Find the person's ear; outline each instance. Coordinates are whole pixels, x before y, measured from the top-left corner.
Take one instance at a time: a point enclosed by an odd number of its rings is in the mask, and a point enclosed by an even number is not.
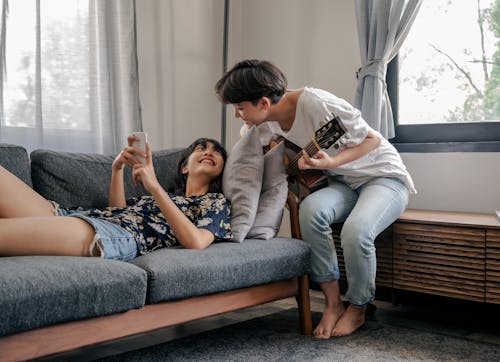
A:
[[[181,169],[181,173],[184,175],[187,175],[188,174],[188,170],[187,166],[183,166]]]
[[[260,101],[259,102],[260,105],[262,110],[266,110],[267,111],[271,105],[271,100],[267,97],[262,97]]]

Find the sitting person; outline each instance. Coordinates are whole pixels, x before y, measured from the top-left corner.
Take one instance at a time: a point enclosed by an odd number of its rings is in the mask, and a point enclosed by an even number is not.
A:
[[[349,335],[364,324],[366,308],[375,297],[376,259],[375,238],[397,219],[406,208],[410,193],[416,193],[412,179],[396,149],[363,119],[360,112],[344,100],[324,90],[308,87],[297,89],[288,89],[286,76],[273,64],[265,60],[249,59],[235,64],[216,84],[216,92],[222,102],[234,105],[236,118],[241,118],[244,124],[240,133],[245,133],[252,125],[258,127],[263,144],[279,136],[283,137],[302,148],[302,154],[298,161],[298,168],[302,170],[321,170],[328,177],[328,186],[309,194],[301,203],[299,211],[299,224],[302,238],[311,244],[311,280],[319,284],[326,302],[322,317],[313,335],[320,339]],[[316,132],[320,132],[324,122],[338,116],[338,122],[346,133],[326,149],[321,149],[312,158],[305,149],[312,138],[316,141]],[[344,297],[349,303],[347,308],[343,306],[339,285],[340,271],[331,228],[332,223],[343,223],[340,240],[344,258],[348,289]]]
[[[0,165],[0,256],[29,255],[97,256],[109,259],[128,261],[139,255],[161,248],[179,245],[186,248],[201,249],[208,247],[215,239],[230,239],[230,203],[221,192],[222,174],[227,156],[226,151],[216,140],[199,138],[183,151],[177,165],[176,186],[167,192],[158,182],[153,165],[150,147],[146,143],[146,153],[133,145],[137,136],[128,136],[128,144],[113,161],[108,207],[104,209],[74,210],[60,208],[58,204],[44,198]],[[135,185],[140,182],[151,195],[133,198],[126,201],[123,176],[125,166],[132,168],[132,178]]]

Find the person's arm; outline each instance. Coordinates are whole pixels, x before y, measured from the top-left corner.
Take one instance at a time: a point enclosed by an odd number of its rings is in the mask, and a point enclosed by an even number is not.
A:
[[[365,139],[361,143],[356,146],[346,148],[334,156],[330,156],[325,152],[321,150],[313,157],[309,156],[306,151],[302,151],[302,156],[299,160],[298,164],[300,169],[332,169],[360,158],[367,154],[377,147],[381,141],[378,135],[372,131],[369,131]]]
[[[147,152],[145,164],[138,163],[133,166],[133,180],[136,185],[140,181],[148,192],[153,196],[166,220],[168,224],[171,228],[180,244],[186,248],[193,249],[203,249],[209,246],[215,239],[214,234],[207,230],[198,228],[177,206],[172,200],[167,193],[159,183],[156,177],[152,162],[151,153],[149,148],[149,144],[146,145]]]
[[[190,221],[187,217],[174,203],[164,189],[161,186],[154,189],[151,193],[155,199],[161,211],[175,235],[180,244],[186,248],[193,249],[203,249],[209,246],[215,239],[215,237],[213,233],[207,230],[199,228]]]
[[[144,157],[145,155],[137,148],[132,146],[133,142],[137,140],[135,136],[128,136],[128,147],[124,148],[114,160],[112,166],[112,173],[108,201],[109,207],[126,207],[126,201],[124,183],[123,177],[125,165],[132,168],[134,164],[141,162],[137,157],[138,156]]]
[[[124,172],[124,168],[116,168],[112,167],[112,173],[109,192],[108,203],[110,207],[126,207],[126,200],[125,196],[123,176]]]

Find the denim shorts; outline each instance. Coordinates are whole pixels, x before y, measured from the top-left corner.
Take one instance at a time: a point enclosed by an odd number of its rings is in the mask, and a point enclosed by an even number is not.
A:
[[[132,234],[123,228],[117,225],[102,219],[86,216],[84,211],[70,210],[60,208],[58,204],[53,202],[55,209],[56,216],[62,216],[77,217],[89,223],[94,229],[96,234],[90,248],[93,249],[95,245],[99,251],[102,258],[124,261],[129,261],[135,258],[138,252],[136,241]]]

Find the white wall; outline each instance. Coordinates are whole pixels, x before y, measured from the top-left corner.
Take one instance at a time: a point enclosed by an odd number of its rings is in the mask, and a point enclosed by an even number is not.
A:
[[[426,209],[456,211],[491,213],[495,210],[500,210],[500,153],[457,153],[403,153],[402,157],[415,182],[419,194],[411,196],[409,207]]]
[[[214,95],[213,86],[220,75],[222,47],[223,0],[138,0],[139,65],[144,124],[146,129],[158,139],[157,148],[185,145],[195,137],[208,135],[219,139],[220,107]],[[276,63],[287,75],[291,88],[307,85],[325,89],[353,103],[356,84],[355,73],[360,65],[356,25],[353,1],[336,0],[230,0],[229,66],[244,58],[263,58]],[[489,212],[500,209],[500,153],[407,153],[401,155],[413,177],[419,194],[411,196],[409,206],[417,208],[479,212]],[[232,110],[228,108],[227,140],[229,147],[236,142],[241,123],[233,117]]]
[[[240,60],[248,58],[266,59],[276,64],[287,76],[290,88],[298,88],[308,85],[328,90],[353,103],[355,88],[355,73],[360,65],[356,28],[353,5],[351,1],[337,0],[316,0],[312,1],[300,0],[231,0],[230,8],[229,67]],[[230,109],[228,115],[228,141],[233,142],[238,138],[241,121],[235,120]]]

